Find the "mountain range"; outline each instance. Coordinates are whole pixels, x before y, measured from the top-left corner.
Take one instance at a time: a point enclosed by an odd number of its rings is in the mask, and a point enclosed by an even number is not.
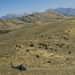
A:
[[[63,8],[62,7],[53,9],[51,8],[46,10],[45,12],[55,12],[67,15],[71,15],[75,16],[75,8]],[[3,18],[13,18],[20,17],[24,17],[30,14],[31,13],[24,13],[20,14],[16,13],[11,13],[9,14],[5,14],[7,15],[0,17]],[[36,12],[32,12],[31,14],[35,14],[39,12],[34,13]]]
[[[0,17],[3,18],[11,18],[22,17],[28,15],[27,13],[17,14],[19,13],[11,13],[9,14],[5,14],[7,15]]]
[[[63,8],[62,7],[53,9],[52,8],[45,11],[46,12],[56,12],[67,15],[71,15],[75,16],[75,8]]]

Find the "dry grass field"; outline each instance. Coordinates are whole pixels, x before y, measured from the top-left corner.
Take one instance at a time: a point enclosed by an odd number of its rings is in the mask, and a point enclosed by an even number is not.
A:
[[[69,18],[71,19],[67,19],[51,21],[43,22],[45,21],[39,22],[40,21],[33,23],[25,23],[25,20],[23,21],[19,19],[17,20],[11,20],[10,19],[7,21],[5,19],[5,23],[7,22],[7,25],[5,26],[9,25],[8,28],[4,29],[5,30],[11,30],[10,32],[3,34],[5,33],[0,34],[0,75],[75,75],[75,19],[73,18]],[[25,71],[21,72],[18,70],[11,67],[10,63],[13,63],[13,65],[17,66],[21,64],[22,64],[28,69]],[[16,21],[19,23],[16,26],[15,24],[13,25],[11,27],[11,22],[13,22],[14,21],[16,24]],[[9,24],[10,21],[10,26]],[[3,26],[1,29],[2,30]]]

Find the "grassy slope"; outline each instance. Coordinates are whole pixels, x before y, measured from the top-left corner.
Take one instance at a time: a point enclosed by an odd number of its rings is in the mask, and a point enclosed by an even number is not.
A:
[[[2,69],[0,69],[0,75],[8,75],[9,72],[9,75],[13,74],[12,75],[15,75],[18,74],[19,75],[19,72],[17,70],[14,70],[10,67],[10,64],[8,63],[13,62],[14,65],[18,65],[18,64],[24,63],[25,66],[28,68],[28,71],[26,71],[25,75],[27,74],[27,75],[30,75],[31,72],[31,75],[38,75],[37,72],[39,73],[39,75],[47,75],[46,73],[44,73],[46,71],[46,72],[48,72],[48,75],[52,75],[52,74],[55,75],[55,74],[60,75],[60,74],[67,74],[68,73],[69,75],[74,75],[74,67],[73,66],[75,66],[75,55],[74,54],[75,54],[75,50],[74,50],[75,49],[75,45],[74,45],[75,44],[74,38],[75,38],[75,33],[74,32],[75,32],[75,19],[72,19],[73,20],[69,19],[70,20],[56,21],[56,22],[48,22],[48,23],[32,23],[32,24],[26,25],[20,28],[20,29],[15,30],[11,32],[0,37],[0,59],[1,61],[0,61],[0,66]],[[59,68],[56,70],[53,69],[53,72],[51,72],[52,70],[46,71],[46,70],[45,71],[44,70],[41,70],[39,71],[39,69],[34,71],[34,69],[33,70],[30,70],[29,68]],[[33,47],[30,47],[31,44],[32,43],[34,46]],[[64,70],[66,67],[68,70]],[[55,74],[53,72],[57,72]],[[62,69],[59,71],[60,68]],[[5,72],[2,71],[4,70]],[[72,67],[72,69],[70,67]],[[50,74],[50,72],[52,73]],[[39,55],[37,56],[37,55]],[[43,71],[41,72],[41,71]],[[39,57],[38,57],[39,56]],[[68,67],[68,68],[67,67]],[[9,70],[10,69],[10,70]],[[72,69],[73,69],[73,70]],[[12,70],[13,70],[13,71]],[[49,71],[50,71],[50,72]],[[15,73],[15,74],[14,74]]]

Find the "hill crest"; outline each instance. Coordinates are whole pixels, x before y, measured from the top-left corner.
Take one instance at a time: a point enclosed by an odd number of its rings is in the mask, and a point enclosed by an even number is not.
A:
[[[49,21],[62,19],[66,18],[67,16],[59,13],[53,12],[40,12],[42,13],[38,13],[30,14],[26,16],[21,18],[21,20],[25,21],[26,22],[31,22],[44,21]]]

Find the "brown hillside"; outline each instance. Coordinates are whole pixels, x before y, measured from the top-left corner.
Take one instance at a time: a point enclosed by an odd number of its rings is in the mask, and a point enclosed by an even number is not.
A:
[[[23,21],[28,22],[32,22],[45,21],[50,21],[63,19],[64,19],[68,17],[62,14],[53,12],[44,12],[40,13],[30,14],[25,17],[22,18]]]

